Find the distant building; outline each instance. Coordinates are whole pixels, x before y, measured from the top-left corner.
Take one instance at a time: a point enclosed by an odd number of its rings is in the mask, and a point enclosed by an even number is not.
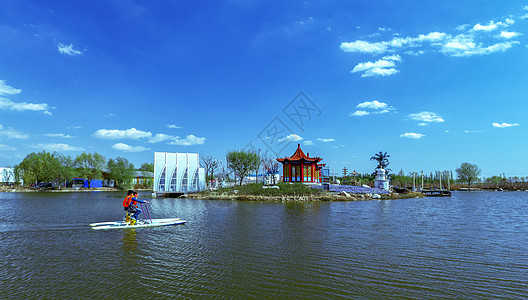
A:
[[[0,167],[0,184],[10,184],[15,183],[15,181],[14,168],[4,167]]]
[[[103,187],[103,180],[101,179],[94,179],[90,180],[83,178],[73,178],[71,181],[71,187],[74,188],[99,188]]]
[[[195,153],[181,153],[155,152],[154,167],[154,180],[153,193],[182,193],[195,192],[205,190],[205,170],[200,168],[199,159],[199,154]]]
[[[136,171],[136,172],[133,179],[132,180],[132,184],[135,186],[151,186],[153,182],[154,178],[154,173],[149,171]]]
[[[317,164],[323,159],[319,157],[309,157],[309,153],[305,154],[300,147],[298,143],[298,147],[294,154],[290,157],[279,158],[276,160],[283,164],[283,182],[288,182],[320,183],[321,177],[321,168],[326,164]]]

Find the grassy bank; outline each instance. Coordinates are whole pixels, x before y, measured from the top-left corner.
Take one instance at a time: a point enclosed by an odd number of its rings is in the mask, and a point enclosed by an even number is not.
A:
[[[359,194],[332,192],[326,192],[317,188],[313,188],[308,185],[297,183],[293,184],[287,183],[278,183],[275,188],[269,187],[265,187],[261,184],[252,183],[245,185],[219,189],[212,191],[205,191],[187,195],[188,198],[197,199],[220,200],[264,201],[356,201],[377,199],[382,200],[412,198],[424,196],[420,193],[413,193],[401,194],[391,193],[380,195],[376,198],[371,194]]]

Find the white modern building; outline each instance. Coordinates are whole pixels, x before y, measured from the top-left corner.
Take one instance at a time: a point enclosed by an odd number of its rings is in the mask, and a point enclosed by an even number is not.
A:
[[[14,183],[15,181],[15,179],[14,168],[2,167],[0,167],[0,183]]]
[[[159,152],[155,152],[154,165],[154,178],[153,195],[160,193],[164,194],[175,193],[182,193],[195,192],[205,190],[205,170],[199,166],[199,153],[181,153]]]

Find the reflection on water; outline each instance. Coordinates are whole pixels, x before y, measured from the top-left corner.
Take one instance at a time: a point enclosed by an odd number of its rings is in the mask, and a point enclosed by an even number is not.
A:
[[[122,247],[124,255],[127,256],[131,254],[136,254],[137,248],[136,231],[135,227],[131,229],[123,229],[122,243]]]
[[[0,291],[3,298],[141,298],[328,298],[528,298],[528,255],[528,193],[459,192],[447,199],[427,198],[386,201],[330,202],[247,202],[180,199],[149,199],[151,218],[183,217],[188,221],[187,225],[148,228],[93,231],[88,228],[88,223],[122,220],[122,193],[59,193],[1,194],[4,209],[0,210]],[[124,282],[135,282],[134,289]],[[42,214],[43,204],[49,213]]]

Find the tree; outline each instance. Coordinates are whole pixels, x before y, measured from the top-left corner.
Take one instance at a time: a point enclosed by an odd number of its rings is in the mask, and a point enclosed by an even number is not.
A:
[[[275,185],[276,184],[275,179],[275,174],[277,174],[279,170],[280,166],[279,162],[275,159],[266,155],[262,160],[263,167],[266,172],[267,176],[271,176],[273,185]]]
[[[219,163],[218,159],[217,159],[212,156],[201,156],[202,164],[205,170],[206,179],[207,185],[209,185],[209,181],[213,179],[214,175],[214,172],[218,169]]]
[[[15,186],[16,186],[21,183],[21,179],[23,174],[23,170],[18,166],[20,165],[15,165],[14,168],[14,176]]]
[[[130,186],[132,178],[134,178],[135,172],[135,168],[133,164],[129,162],[126,158],[118,157],[115,159],[110,159],[107,164],[108,173],[110,178],[115,180],[117,187],[124,189],[128,188]]]
[[[74,159],[70,156],[68,156],[55,152],[54,155],[57,159],[58,165],[55,172],[55,179],[59,181],[60,182],[65,182],[71,179],[76,176],[76,172],[74,168]]]
[[[96,152],[92,154],[93,153],[86,153],[84,152],[75,158],[75,165],[80,176],[85,177],[89,183],[89,187],[91,187],[91,183],[92,179],[101,178],[103,169],[106,167],[106,160],[104,156]]]
[[[255,178],[255,182],[259,181],[258,180],[258,174],[260,167],[262,163],[262,159],[260,154],[261,150],[259,149],[256,151],[252,151],[253,154],[256,155],[256,159],[255,157],[253,168],[255,172],[256,177]]]
[[[460,167],[455,170],[457,174],[459,181],[466,182],[468,183],[468,189],[472,188],[471,187],[471,182],[477,181],[478,177],[481,173],[480,169],[477,165],[468,163],[469,162],[463,162]]]
[[[139,169],[137,170],[143,171],[147,171],[154,172],[154,163],[143,163]]]
[[[386,153],[388,152],[383,153],[381,150],[380,152],[376,154],[370,158],[370,161],[374,160],[378,162],[378,164],[377,168],[381,168],[385,170],[387,175],[390,171],[390,170],[388,167],[389,163],[390,164],[387,158],[391,156]]]
[[[233,171],[236,177],[240,178],[240,185],[242,185],[243,178],[249,174],[249,172],[255,168],[256,162],[259,158],[255,152],[239,150],[241,151],[235,151],[228,152],[226,156],[227,167]]]
[[[37,184],[41,182],[49,182],[57,178],[61,164],[57,157],[56,158],[56,153],[52,154],[45,151],[37,153],[32,153],[28,154],[20,164],[16,166],[17,173],[21,175],[25,183],[33,183]]]
[[[229,178],[229,174],[230,172],[222,162],[223,161],[219,161],[218,172],[216,173],[216,177],[222,182]]]

